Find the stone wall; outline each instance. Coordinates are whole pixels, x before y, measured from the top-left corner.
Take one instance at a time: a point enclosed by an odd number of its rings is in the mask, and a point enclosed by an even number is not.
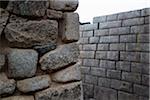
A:
[[[82,75],[84,95],[85,100],[149,100],[149,43],[149,27],[150,9],[148,8],[134,11],[119,13],[111,15],[96,17],[93,20],[93,24],[86,24],[81,26],[80,33],[80,48],[81,52],[80,59],[82,62]]]
[[[78,6],[78,0],[69,0],[65,1],[59,0],[55,0],[33,1],[29,0],[17,1],[14,0],[9,2],[5,1],[1,1],[2,8],[0,8],[0,62],[0,100],[82,100],[82,91],[81,76],[78,58],[79,54],[79,47],[77,42],[79,38],[79,17],[77,13],[74,13]]]

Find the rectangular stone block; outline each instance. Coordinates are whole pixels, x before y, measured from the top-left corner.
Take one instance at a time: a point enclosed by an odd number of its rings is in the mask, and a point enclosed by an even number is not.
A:
[[[123,20],[122,25],[123,26],[128,26],[139,25],[144,24],[144,18],[135,18],[131,19]]]
[[[125,42],[129,43],[132,42],[136,42],[136,35],[121,35],[120,38],[120,42],[124,43]]]
[[[127,93],[125,92],[119,91],[118,94],[118,100],[138,100],[139,98],[139,96],[134,94]]]
[[[109,44],[98,44],[97,50],[108,50],[109,48]]]
[[[119,34],[117,35],[122,34],[129,34],[130,32],[130,27],[120,27],[118,28],[113,28],[109,29],[109,33],[110,35]]]
[[[89,39],[89,43],[93,44],[94,43],[98,43],[99,41],[99,37],[90,37]]]
[[[123,43],[116,44],[118,43],[114,44],[110,44],[110,50],[115,50],[120,51],[125,50],[125,44]]]
[[[85,75],[85,82],[91,84],[97,85],[98,81],[98,80],[97,76],[89,75]]]
[[[86,74],[90,73],[90,67],[87,67],[81,66],[81,72],[82,74]]]
[[[149,37],[150,35],[148,34],[138,34],[137,37],[137,42],[140,43],[149,43]]]
[[[102,60],[100,60],[100,62],[99,67],[107,69],[115,69],[115,61]]]
[[[91,67],[91,73],[90,71],[91,75],[92,75],[104,77],[106,76],[106,70],[103,68],[97,68]]]
[[[81,37],[83,38],[80,38],[78,42],[81,44],[88,44],[89,43],[88,40],[90,38],[86,37]]]
[[[86,59],[90,58],[94,58],[95,52],[96,51],[80,51],[80,58],[88,58]]]
[[[116,69],[119,70],[126,71],[130,71],[130,62],[123,61],[120,61],[116,62]]]
[[[121,27],[121,21],[110,21],[112,22],[108,22],[100,23],[99,28],[101,29],[110,28]]]
[[[93,19],[93,23],[105,22],[106,21],[106,17],[108,16],[102,16],[98,17],[94,17]]]
[[[119,52],[117,51],[108,51],[107,54],[107,59],[112,60],[118,60],[119,56]]]
[[[98,24],[96,23],[92,24],[88,24],[80,25],[80,31],[85,31],[94,30],[98,29]]]
[[[93,51],[91,50],[95,51],[96,49],[96,44],[86,44],[84,45],[83,46],[83,50],[88,51]]]
[[[99,79],[98,77],[98,86],[104,87],[108,87],[109,89],[110,85],[111,79],[105,78],[100,77]]]
[[[135,26],[131,26],[131,33],[141,34],[142,35],[141,33],[149,33],[149,24],[144,24],[146,25]]]
[[[109,34],[109,29],[102,29],[98,30],[94,30],[94,36],[104,36]]]
[[[119,36],[102,36],[104,37],[100,37],[100,39],[99,43],[115,43],[119,42]]]
[[[140,61],[140,52],[120,52],[120,60],[131,61]]]
[[[83,59],[83,65],[86,66],[98,66],[99,64],[99,60],[95,59]]]
[[[96,51],[96,55],[95,58],[98,59],[107,59],[107,51]]]
[[[82,34],[83,37],[92,37],[93,35],[93,31],[83,31]]]
[[[108,15],[107,17],[107,21],[116,21],[118,18],[118,14],[111,14],[113,15]]]
[[[147,51],[148,53],[149,49],[149,43],[126,43],[126,51],[141,51],[146,52]]]
[[[84,83],[83,86],[84,99],[94,97],[94,86],[92,84],[88,84]]]
[[[144,20],[145,24],[149,24],[150,22],[150,16],[148,16],[144,18]]]
[[[150,15],[150,8],[145,8],[141,10],[141,14],[142,16],[146,16]]]
[[[150,82],[149,78],[150,80],[150,75],[142,75],[142,85],[150,86],[149,85],[149,80]]]
[[[121,79],[121,71],[115,70],[107,70],[107,77],[110,78],[117,79]]]
[[[147,86],[145,86],[134,84],[134,93],[138,95],[145,96],[147,96],[148,98],[149,94],[149,87]]]
[[[135,83],[139,83],[140,85],[141,81],[141,75],[137,73],[127,72],[122,72],[122,80],[123,80]]]
[[[132,92],[132,83],[127,82],[113,79],[111,81],[111,88],[112,88],[123,91]]]
[[[150,53],[142,53],[141,52],[140,57],[141,55],[140,62],[146,63],[149,63],[149,57]]]

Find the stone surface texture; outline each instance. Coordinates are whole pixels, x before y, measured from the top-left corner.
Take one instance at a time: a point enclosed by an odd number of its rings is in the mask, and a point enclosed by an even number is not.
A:
[[[5,55],[4,54],[0,54],[0,70],[1,70],[5,63]]]
[[[34,97],[32,96],[13,96],[11,97],[3,98],[0,100],[34,100]]]

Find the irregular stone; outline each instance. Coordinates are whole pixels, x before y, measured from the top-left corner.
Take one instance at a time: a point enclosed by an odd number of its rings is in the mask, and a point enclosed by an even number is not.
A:
[[[81,76],[80,67],[79,69],[80,64],[78,63],[74,65],[59,71],[53,74],[52,75],[52,80],[56,82],[64,82],[77,81],[81,80]]]
[[[35,77],[22,80],[17,82],[17,87],[20,91],[25,93],[34,91],[43,89],[49,87],[51,80],[49,76],[50,75],[41,75],[43,76],[39,76]]]
[[[79,37],[79,15],[76,13],[64,13],[63,17],[64,19],[60,24],[60,32],[62,32],[62,40],[66,42],[78,41]]]
[[[5,55],[1,54],[0,55],[0,71],[3,66],[4,66],[5,62]]]
[[[34,100],[34,97],[32,96],[12,96],[10,97],[0,99],[2,100]]]
[[[39,17],[44,16],[45,14],[46,9],[47,9],[49,4],[48,4],[47,0],[41,1],[26,0],[21,0],[23,1],[11,1],[8,3],[7,10],[15,14],[26,16]]]
[[[35,75],[36,69],[37,69],[37,65],[38,55],[36,51],[29,49],[28,50],[24,49],[11,49],[8,54],[8,68],[9,76],[14,78],[18,78],[33,77],[31,76]]]
[[[17,47],[31,47],[35,45],[42,45],[46,44],[51,43],[55,44],[57,39],[58,29],[58,23],[56,21],[48,20],[43,20],[39,21],[31,21],[20,23],[12,23],[8,24],[5,30],[5,34],[6,38],[9,42],[10,46]]]
[[[27,22],[28,19],[17,16],[12,14],[11,16],[10,14],[9,22],[12,23],[16,23]]]
[[[49,9],[47,9],[47,13],[46,13],[48,18],[53,19],[61,19],[63,17],[63,13],[60,11],[53,10]]]
[[[7,22],[9,15],[9,13],[3,9],[1,7],[0,10],[0,37],[1,35],[3,30]]]
[[[8,94],[12,94],[15,90],[16,84],[14,79],[8,79],[6,75],[4,73],[0,73],[0,95]]]
[[[56,49],[56,44],[47,44],[45,45],[38,45],[33,47],[39,54],[39,56],[41,56],[49,51]]]
[[[50,3],[50,8],[55,10],[66,11],[75,11],[77,9],[79,1],[78,3],[78,0],[48,0],[50,1],[49,5]]]
[[[81,86],[81,82],[77,82],[68,84],[62,85],[60,85],[56,87],[57,86],[53,87],[52,87],[48,89],[38,92],[35,94],[35,100],[84,100],[82,99]]]
[[[41,68],[43,70],[47,70],[51,71],[60,69],[65,67],[70,64],[74,63],[78,61],[79,52],[79,48],[77,44],[75,43],[69,43],[71,44],[67,44],[59,46],[58,48],[50,52],[49,52],[43,56],[42,56],[40,60]]]

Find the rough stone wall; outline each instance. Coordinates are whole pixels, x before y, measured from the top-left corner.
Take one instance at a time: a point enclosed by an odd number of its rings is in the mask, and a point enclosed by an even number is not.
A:
[[[149,100],[149,43],[149,27],[150,9],[148,8],[134,11],[119,13],[111,15],[96,17],[93,20],[93,24],[85,24],[80,27],[80,48],[81,52],[80,59],[82,62],[81,70],[82,68],[82,75],[84,95],[85,100]]]
[[[0,70],[0,100],[83,100],[82,90],[81,76],[78,58],[79,56],[79,47],[77,42],[79,38],[79,18],[78,14],[74,12],[78,6],[78,0],[50,0],[38,1],[28,0],[18,1],[13,0],[13,1],[6,2],[1,1],[2,8],[0,8]]]

